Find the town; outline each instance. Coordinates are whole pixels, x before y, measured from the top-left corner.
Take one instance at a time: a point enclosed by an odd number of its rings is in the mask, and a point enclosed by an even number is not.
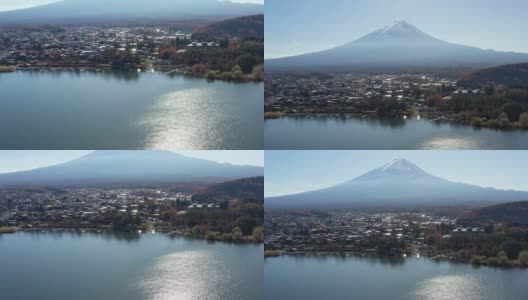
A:
[[[272,211],[265,214],[265,257],[273,257],[283,255],[314,256],[361,256],[390,257],[403,260],[407,257],[425,257],[435,260],[445,260],[468,263],[476,265],[511,266],[528,266],[528,250],[524,250],[527,227],[496,223],[486,223],[477,225],[473,222],[462,221],[451,216],[441,216],[436,212],[369,212],[347,211]]]
[[[278,215],[266,216],[266,236],[265,245],[267,249],[284,251],[283,253],[294,255],[361,255],[374,254],[397,256],[417,255],[438,256],[442,255],[439,251],[429,246],[426,240],[428,232],[435,230],[438,225],[455,232],[481,232],[481,228],[457,228],[454,219],[447,217],[435,217],[431,215],[419,213],[365,213],[350,211],[333,211],[331,212],[318,212],[305,214],[279,213]],[[443,237],[449,237],[448,233]]]
[[[467,86],[454,79],[427,74],[357,74],[353,73],[339,74],[303,73],[299,74],[277,74],[267,75],[265,81],[265,118],[270,119],[284,117],[316,118],[320,117],[363,118],[371,117],[390,118],[403,120],[413,118],[472,124],[476,127],[490,127],[501,128],[521,126],[515,123],[521,119],[520,113],[510,113],[507,108],[502,107],[508,97],[511,102],[510,89],[502,85]],[[497,110],[482,109],[479,105],[487,102],[500,105]],[[488,125],[484,120],[495,121]],[[528,113],[525,121],[528,128]]]
[[[170,188],[30,188],[20,189],[0,189],[0,228],[13,231],[50,232],[127,232],[136,233],[157,232],[168,235],[182,235],[203,238],[208,234],[213,234],[222,229],[240,231],[236,241],[243,241],[245,236],[252,236],[254,230],[260,231],[257,222],[243,213],[233,213],[234,210],[247,209],[245,201],[223,199],[200,201],[192,198],[200,197],[187,192],[176,191]]]
[[[133,67],[133,61],[140,62],[141,59],[148,60],[152,63],[152,67],[169,67],[159,55],[160,48],[177,44],[183,48],[179,50],[182,54],[187,47],[216,47],[220,45],[212,42],[204,43],[193,42],[191,33],[179,31],[174,31],[166,27],[116,27],[112,28],[102,27],[61,27],[47,26],[42,28],[30,29],[24,27],[0,31],[0,64],[16,66],[20,69],[34,69],[51,68],[55,69],[66,68],[86,70],[90,69],[99,70],[103,68],[111,68],[115,61],[115,56],[130,57],[131,62],[124,63],[123,67],[129,69]]]
[[[81,72],[88,71],[99,72],[110,69],[135,72],[150,71],[159,71],[167,74],[178,73],[205,77],[209,71],[218,72],[220,76],[212,77],[210,73],[207,79],[238,80],[263,80],[263,67],[257,67],[262,59],[255,58],[249,54],[245,45],[251,43],[242,38],[225,34],[214,36],[194,32],[190,29],[183,30],[176,26],[164,25],[137,26],[133,25],[110,26],[106,25],[79,26],[21,26],[0,28],[0,73],[19,70],[47,71],[74,71]],[[251,61],[245,60],[238,64],[237,56],[251,57]],[[230,63],[222,62],[222,56],[230,56]],[[214,56],[218,59],[212,63],[209,56]]]

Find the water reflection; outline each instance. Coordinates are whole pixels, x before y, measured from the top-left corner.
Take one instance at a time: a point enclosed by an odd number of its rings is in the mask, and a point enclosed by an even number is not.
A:
[[[437,276],[423,281],[418,284],[418,288],[415,292],[415,296],[417,299],[432,300],[444,300],[463,299],[467,300],[478,299],[493,299],[493,294],[489,287],[484,284],[479,278],[473,275],[466,274],[462,275],[453,275]]]
[[[41,238],[45,239],[52,238],[59,240],[63,238],[78,239],[94,238],[101,239],[109,241],[122,241],[130,243],[140,241],[141,235],[136,232],[110,232],[106,231],[100,232],[86,231],[88,232],[74,231],[46,231],[44,235],[42,232],[36,231],[29,231],[21,233],[33,239],[37,239],[37,240]]]
[[[322,150],[326,149],[369,150],[397,149],[401,150],[436,149],[462,150],[473,149],[478,150],[491,149],[495,150],[504,149],[528,149],[528,131],[513,130],[507,131],[502,131],[486,129],[476,130],[470,126],[446,122],[438,122],[427,120],[407,119],[382,119],[349,117],[351,118],[311,116],[309,117],[285,117],[280,119],[266,120],[264,129],[266,149],[273,150],[303,149],[308,150]]]
[[[150,140],[147,141],[145,147],[149,149],[193,149],[208,148],[205,144],[212,143],[219,143],[222,139],[222,135],[219,131],[219,128],[214,125],[217,121],[219,111],[210,103],[214,100],[210,89],[193,89],[168,93],[159,98],[144,119],[139,122],[139,126],[147,128],[150,133]]]
[[[263,84],[243,83],[237,84],[218,81],[212,82],[179,74],[167,75],[159,73],[102,71],[98,72],[50,71],[33,71],[9,73],[0,79],[1,98],[0,105],[0,148],[13,149],[170,149],[263,149],[263,120],[262,116],[263,94]]]
[[[158,259],[153,267],[148,271],[144,280],[140,285],[148,300],[198,299],[221,299],[221,295],[226,294],[225,290],[232,280],[229,274],[222,272],[222,266],[219,261],[203,251],[188,251],[169,254]]]
[[[479,148],[479,143],[467,137],[461,138],[444,138],[434,138],[423,143],[419,148],[426,150],[470,150]]]
[[[405,264],[406,262],[405,258],[395,256],[391,257],[365,256],[361,256],[353,255],[355,256],[335,255],[324,255],[306,256],[289,256],[287,257],[301,263],[304,262],[308,259],[312,259],[319,262],[340,262],[340,263],[349,261],[356,262],[364,262],[373,265],[398,266]],[[273,260],[273,258],[270,259]]]

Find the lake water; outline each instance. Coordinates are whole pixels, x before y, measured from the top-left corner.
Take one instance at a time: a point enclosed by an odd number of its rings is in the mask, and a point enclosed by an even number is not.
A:
[[[376,299],[394,299],[451,300],[455,299],[474,300],[514,300],[525,299],[528,294],[528,270],[512,269],[503,269],[483,267],[474,267],[470,265],[445,262],[438,262],[423,258],[408,258],[404,260],[390,261],[373,258],[351,257],[342,258],[334,257],[302,257],[282,256],[284,257],[266,259],[264,264],[265,282],[265,299]]]
[[[47,300],[162,300],[185,299],[262,299],[263,271],[262,261],[263,253],[263,245],[234,245],[219,243],[212,244],[202,241],[179,238],[173,239],[160,235],[144,234],[140,236],[129,236],[105,234],[43,233],[19,233],[11,235],[0,235],[0,298],[8,300],[30,300],[34,299]]]
[[[166,75],[157,73],[75,72],[41,71],[20,71],[12,73],[0,74],[0,149],[61,149],[175,149],[263,149],[263,83],[233,83],[207,80],[179,75]]]
[[[412,119],[408,120],[382,120],[371,118],[334,118],[330,117],[312,118],[304,118],[286,117],[281,119],[267,120],[264,125],[265,145],[266,149],[300,149],[323,150],[327,149],[370,150],[433,150],[490,150],[495,149],[524,150],[528,149],[528,131],[503,131],[487,129],[476,129],[469,126],[455,124],[451,123]]]

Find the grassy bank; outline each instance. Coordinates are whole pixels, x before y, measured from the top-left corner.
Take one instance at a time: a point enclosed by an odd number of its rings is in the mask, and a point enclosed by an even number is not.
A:
[[[18,230],[14,227],[0,227],[0,234],[5,234],[16,233],[17,231]]]
[[[277,119],[282,117],[282,114],[279,112],[265,112],[264,117],[266,119]]]
[[[4,73],[17,71],[16,70],[16,68],[11,66],[0,66],[0,73]]]
[[[275,250],[266,250],[264,253],[264,257],[278,257],[282,255],[281,251]]]

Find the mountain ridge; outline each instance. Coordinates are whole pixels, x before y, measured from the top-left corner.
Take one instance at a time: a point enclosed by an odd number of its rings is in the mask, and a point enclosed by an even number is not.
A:
[[[458,219],[457,223],[466,226],[475,226],[484,225],[490,223],[501,223],[516,226],[528,226],[528,201],[519,201],[517,202],[512,202],[488,206],[472,210],[464,214]]]
[[[462,79],[463,81],[470,82],[474,82],[479,84],[494,83],[499,84],[503,84],[509,86],[521,86],[528,87],[528,63],[521,63],[515,64],[503,65],[491,68],[484,69],[476,71]]]
[[[184,19],[207,19],[218,20],[249,15],[260,14],[264,12],[263,5],[247,3],[238,3],[227,1],[205,0],[115,0],[111,2],[104,0],[66,0],[58,2],[22,9],[0,12],[0,24],[6,25],[21,24],[76,24],[100,22],[153,21]]]
[[[528,54],[524,53],[494,51],[446,42],[426,34],[416,27],[404,21],[397,21],[392,24],[372,32],[349,43],[331,49],[294,56],[266,60],[266,69],[270,71],[348,71],[381,71],[414,70],[448,67],[482,68],[511,63],[528,62]]]
[[[0,186],[47,185],[58,186],[81,185],[152,183],[189,182],[194,181],[210,182],[232,180],[249,177],[262,176],[264,170],[260,167],[231,165],[202,159],[188,157],[168,151],[95,151],[77,159],[59,164],[36,169],[10,173],[0,174]]]
[[[290,195],[275,197],[266,197],[266,204],[268,208],[275,209],[314,208],[354,208],[377,207],[402,207],[435,206],[490,203],[496,203],[528,199],[528,192],[502,190],[449,181],[430,174],[406,160],[396,160],[396,165],[401,167],[395,168],[394,162],[390,163],[359,176],[353,179],[327,188]]]

